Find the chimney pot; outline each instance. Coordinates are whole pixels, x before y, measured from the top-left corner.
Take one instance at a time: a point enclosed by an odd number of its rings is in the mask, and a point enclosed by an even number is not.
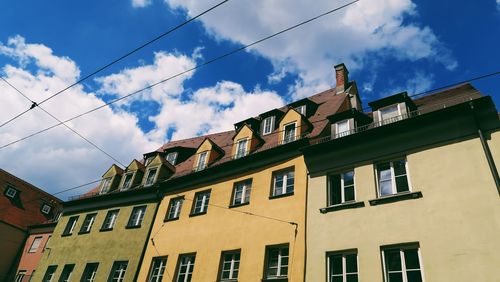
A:
[[[348,77],[348,73],[349,73],[346,67],[343,63],[342,63],[335,66],[334,65],[336,77],[336,94],[338,94],[344,92],[348,85],[349,80]]]

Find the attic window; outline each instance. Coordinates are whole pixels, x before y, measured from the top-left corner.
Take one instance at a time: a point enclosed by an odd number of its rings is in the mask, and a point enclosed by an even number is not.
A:
[[[125,174],[124,180],[122,188],[122,190],[126,190],[130,188],[132,181],[132,180],[134,173],[129,173]]]
[[[145,160],[145,166],[148,166],[150,162],[154,159],[154,156],[150,156],[152,157],[147,157]]]
[[[158,169],[156,166],[155,168],[151,168],[148,172],[145,184],[145,186],[149,186],[153,184],[155,180],[156,174],[158,170]]]
[[[205,169],[206,165],[206,160],[208,155],[208,151],[207,151],[200,153],[198,157],[198,163],[197,161],[196,171],[199,171]]]
[[[18,195],[19,191],[12,186],[8,185],[7,186],[4,193],[5,196],[11,199],[13,199]]]
[[[305,116],[306,114],[306,105],[300,105],[302,106],[295,107],[295,110],[299,113]]]
[[[170,164],[175,165],[176,160],[178,153],[176,152],[172,152],[167,154],[166,159]]]
[[[243,157],[247,155],[247,151],[248,139],[246,138],[244,139],[238,140],[237,145],[236,151],[236,155],[235,158],[239,158]]]
[[[380,109],[379,110],[381,124],[386,124],[391,123],[397,121],[401,119],[401,113],[399,109],[399,107],[396,103],[396,105],[393,105]]]
[[[45,203],[43,204],[42,204],[41,208],[41,212],[46,215],[49,215],[50,214],[52,210],[52,206]]]
[[[275,117],[274,116],[270,116],[268,117],[267,117],[263,120],[262,133],[264,135],[270,134],[273,130]]]
[[[111,179],[113,178],[109,177],[104,179],[103,179],[101,183],[100,195],[101,194],[103,194],[109,191],[111,184]]]
[[[335,125],[335,129],[336,135],[335,133],[335,138],[338,138],[346,136],[350,134],[351,133],[350,130],[349,120],[343,120],[341,121],[336,123]]]

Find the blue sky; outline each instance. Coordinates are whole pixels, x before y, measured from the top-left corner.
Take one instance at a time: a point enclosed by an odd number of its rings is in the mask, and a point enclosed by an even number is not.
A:
[[[195,71],[187,75],[88,116],[71,122],[71,126],[106,150],[125,164],[171,139],[187,138],[199,134],[229,130],[235,122],[302,97],[309,96],[334,86],[333,65],[344,62],[350,70],[350,78],[356,80],[364,103],[404,90],[412,94],[484,74],[500,70],[500,4],[494,0],[460,1],[362,0],[357,4],[235,55]],[[150,0],[78,1],[19,1],[8,2],[0,12],[0,73],[34,101],[40,101],[115,58],[218,2],[212,1]],[[197,64],[343,4],[347,1],[255,1],[232,0],[194,22],[136,53],[85,82],[46,103],[44,107],[59,118],[67,118],[193,66]],[[44,189],[53,192],[99,178],[113,161],[61,127],[0,150],[0,166]],[[56,123],[41,111],[34,110],[0,130],[1,145]],[[0,121],[4,121],[25,109],[28,103],[4,83],[0,83]],[[500,104],[499,76],[473,82],[477,88]]]

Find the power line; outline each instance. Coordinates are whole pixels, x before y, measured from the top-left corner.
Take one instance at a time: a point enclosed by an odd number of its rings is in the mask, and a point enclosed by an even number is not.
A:
[[[42,104],[60,94],[77,85],[98,73],[104,70],[147,46],[157,41],[167,35],[173,32],[190,23],[220,6],[231,0],[224,0],[188,20],[183,22],[180,24],[161,34],[141,45],[137,47],[116,59],[109,63],[101,67],[68,86],[45,99],[37,103],[38,106]],[[0,125],[0,128],[11,122],[16,119],[23,115],[34,108],[32,106],[26,110],[22,112],[10,119]]]
[[[0,77],[2,80],[26,99],[32,103],[31,109],[32,108],[37,107],[51,117],[63,125],[78,136],[88,143],[119,164],[123,167],[127,167],[118,160],[98,146],[87,138],[82,135],[78,132],[46,110],[33,101],[22,92],[3,77]]]
[[[112,104],[149,89],[190,72],[215,62],[253,46],[267,40],[313,21],[337,11],[347,7],[359,1],[360,0],[356,0],[349,3],[334,9],[328,11],[292,26],[258,40],[251,43],[235,49],[222,55],[213,58],[203,63],[181,72],[149,85],[143,88],[121,97],[110,101],[102,105],[82,113],[64,121],[65,123],[98,110]],[[1,149],[36,135],[51,129],[58,126],[62,124],[62,122],[52,126],[39,131],[9,143],[0,147]]]

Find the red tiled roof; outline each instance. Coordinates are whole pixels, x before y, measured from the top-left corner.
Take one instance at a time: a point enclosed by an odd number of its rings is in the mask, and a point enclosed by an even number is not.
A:
[[[0,220],[6,223],[17,227],[26,230],[29,225],[44,223],[51,219],[51,216],[46,216],[41,213],[41,207],[43,203],[47,203],[53,207],[52,215],[61,210],[61,205],[62,201],[37,187],[13,175],[2,169],[0,169],[0,185],[2,193],[0,195]],[[11,185],[20,192],[14,201],[4,195],[7,185]]]

